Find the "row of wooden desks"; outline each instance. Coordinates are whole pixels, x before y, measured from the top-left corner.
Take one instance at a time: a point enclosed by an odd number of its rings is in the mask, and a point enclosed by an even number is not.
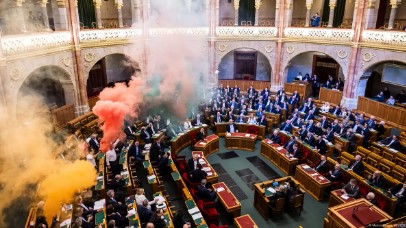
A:
[[[198,141],[194,146],[195,150],[203,151],[204,156],[207,156],[219,150],[219,138],[218,136],[213,134],[208,136],[203,140]]]
[[[249,214],[247,214],[234,218],[234,222],[236,227],[239,228],[258,228],[258,227]]]
[[[229,213],[234,216],[232,217],[237,217],[241,215],[241,205],[240,203],[224,182],[219,182],[221,183],[217,183],[213,184],[213,188],[215,189],[216,193],[222,204],[224,206],[228,213]]]
[[[258,138],[263,139],[265,138],[265,126],[261,126],[243,123],[235,123],[236,129],[238,132],[243,133],[247,132],[251,128],[257,132]],[[230,123],[224,122],[221,123],[217,123],[216,126],[216,134],[221,137],[225,136],[227,127],[228,124]]]
[[[226,148],[229,149],[239,149],[251,151],[254,151],[255,147],[255,143],[257,139],[257,135],[253,134],[245,133],[227,133],[225,134],[226,144]]]
[[[171,139],[171,152],[175,154],[179,153],[181,150],[190,145],[192,141],[196,136],[197,132],[203,127],[205,132],[205,135],[207,135],[207,131],[208,127],[205,123],[204,125],[195,127],[186,131],[182,133],[179,133],[178,136],[175,137]]]
[[[199,162],[202,166],[202,170],[204,170],[207,174],[207,181],[211,183],[217,183],[218,181],[218,175],[204,156],[203,151],[193,151],[192,153],[192,157],[194,157],[196,155],[200,156],[199,157]]]
[[[268,159],[286,174],[288,175],[292,175],[294,173],[295,167],[299,161],[297,158],[290,158],[285,154],[287,154],[287,150],[282,147],[278,144],[272,143],[272,141],[268,139],[265,139],[261,141],[261,152],[260,150],[261,155]]]
[[[326,188],[330,186],[331,182],[326,178],[317,172],[312,168],[306,164],[296,165],[295,179],[302,184],[302,185],[310,195],[314,198],[319,201],[323,199]]]

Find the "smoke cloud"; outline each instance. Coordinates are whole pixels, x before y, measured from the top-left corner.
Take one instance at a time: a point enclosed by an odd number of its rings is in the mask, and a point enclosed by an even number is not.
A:
[[[47,112],[48,108],[42,105],[41,99],[31,95],[28,97],[19,97],[18,112],[24,114],[17,117],[7,115],[5,111],[0,113],[0,123],[2,127],[0,134],[0,217],[0,227],[18,227],[14,218],[19,218],[20,222],[24,223],[26,218],[25,214],[21,214],[21,209],[20,205],[27,209],[31,207],[31,201],[25,201],[33,198],[45,201],[45,214],[49,223],[54,215],[59,212],[62,203],[70,203],[75,192],[82,188],[90,187],[95,183],[96,175],[95,170],[89,162],[83,161],[75,161],[73,162],[64,160],[60,154],[62,151],[67,155],[74,155],[70,157],[76,157],[76,154],[83,152],[78,143],[71,143],[69,149],[62,144],[56,142],[52,136],[52,125],[49,116]]]

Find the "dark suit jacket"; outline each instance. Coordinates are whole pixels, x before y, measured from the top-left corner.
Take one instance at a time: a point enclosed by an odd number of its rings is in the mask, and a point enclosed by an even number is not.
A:
[[[195,170],[195,162],[194,164],[193,158],[190,158],[187,162],[186,169],[188,172],[193,172],[191,171]],[[199,165],[199,161],[197,161],[196,167],[198,163]]]
[[[309,110],[309,109],[306,105],[306,107],[302,105],[299,110],[301,112],[307,113]]]
[[[329,134],[326,134],[326,137],[327,141],[331,142],[332,144],[334,140],[334,132],[332,131],[331,130]]]
[[[288,132],[291,132],[293,127],[291,126],[293,125],[289,124],[287,125],[286,123],[282,125],[280,129],[280,130]]]
[[[161,155],[161,157],[164,153],[164,149],[162,145],[161,144],[159,148],[157,141],[151,146],[150,153],[150,160],[153,161],[157,161],[159,160],[158,156]]]
[[[314,168],[315,168],[316,171],[323,174],[323,173],[327,173],[329,170],[328,162],[326,161],[322,164],[321,165],[321,161],[319,161]]]
[[[267,125],[267,121],[265,117],[262,121],[262,119],[259,119],[259,125],[264,126],[266,127]]]
[[[89,144],[90,146],[95,152],[96,153],[99,151],[100,141],[99,144],[95,144],[97,143],[91,138],[89,141]]]
[[[341,109],[339,108],[335,108],[331,110],[330,113],[332,114],[339,115],[341,113]]]
[[[145,148],[141,145],[138,146],[138,155],[137,152],[137,147],[134,143],[133,145],[131,145],[128,151],[128,155],[131,157],[137,157],[142,159],[143,158],[142,154],[142,150]]]
[[[165,220],[160,217],[158,217],[156,213],[153,213],[149,221],[150,222],[154,224],[154,228],[165,228],[166,226]]]
[[[145,131],[141,131],[141,132],[140,136],[142,140],[147,141],[148,134],[147,136],[146,129]],[[151,139],[152,135],[148,132],[149,135],[149,139]]]
[[[128,126],[124,128],[124,133],[126,134],[127,138],[135,139],[136,135],[135,137],[135,132],[133,131],[132,133],[129,128],[130,127],[131,129],[131,126]]]
[[[286,193],[285,193],[278,191],[274,194],[274,195],[269,198],[271,206],[274,207],[275,207],[276,203],[277,200],[281,198],[285,198],[287,197]]]
[[[314,133],[315,124],[314,126],[314,124],[310,125],[309,122],[306,126],[306,129],[310,132]]]
[[[277,134],[276,137],[273,133],[272,135],[270,135],[269,139],[273,141],[275,143],[280,144],[280,138]]]
[[[326,153],[326,144],[324,140],[322,139],[319,143],[319,140],[316,140],[315,145],[316,148],[317,146],[317,149],[320,149],[319,153],[323,155],[327,154]]]
[[[309,137],[304,138],[306,139],[303,141],[310,145],[314,147],[316,142],[315,141],[314,137],[312,135],[309,139]]]
[[[232,115],[230,116],[229,114],[227,115],[225,120],[226,120],[227,123],[230,119],[234,121],[234,116]]]
[[[330,174],[326,177],[332,182],[336,182],[341,180],[342,172],[341,168],[340,170],[335,170],[333,167],[332,173],[330,176]],[[334,177],[331,176],[332,174]]]
[[[217,121],[218,118],[216,114],[214,117],[214,123],[219,123],[223,122],[223,118],[220,114],[219,118],[220,116],[220,122]]]
[[[382,187],[383,183],[384,185],[385,179],[382,174],[381,176],[373,178],[372,177],[367,180],[375,186],[378,187]]]
[[[196,140],[199,141],[204,139],[205,137],[204,133],[203,133],[199,131],[196,135]]]
[[[329,124],[328,120],[323,120],[325,121],[321,120],[320,122],[321,126],[323,129],[327,129],[328,126],[330,126],[330,122]]]
[[[295,140],[290,140],[286,142],[283,146],[286,150],[288,150],[289,153],[293,152],[293,145],[295,144]]]
[[[229,123],[226,127],[226,131],[230,133],[230,125]],[[234,130],[236,133],[237,129],[235,124],[231,124],[234,126]]]
[[[394,187],[389,190],[392,194],[393,195],[397,194],[403,186],[403,184],[401,183]],[[398,198],[398,203],[401,203],[406,201],[406,190],[404,192],[403,190],[403,194]]]
[[[314,115],[309,113],[308,113],[303,117],[305,118],[303,118],[305,122],[309,120],[313,120],[314,119]]]
[[[315,126],[313,130],[315,135],[323,135],[323,131],[321,127],[319,127]]]
[[[293,157],[296,158],[300,159],[301,157],[301,153],[299,149],[296,149],[298,150],[291,152],[293,153]]]
[[[359,193],[359,187],[357,185],[352,188],[350,184],[351,183],[347,183],[343,188],[346,192],[348,196],[353,198],[357,198]]]
[[[355,160],[351,162],[348,166],[348,168],[352,168],[353,171],[354,172],[359,175],[362,176],[362,175],[364,171],[364,166],[362,160],[359,162],[353,167],[352,166],[354,165],[355,161]]]
[[[212,191],[209,191],[209,189],[201,185],[200,184],[197,188],[197,195],[199,198],[200,199],[211,201],[214,201],[216,198],[216,192]]]
[[[196,169],[190,172],[192,173],[189,173],[193,176],[191,178],[192,182],[199,183],[201,182],[201,180],[206,178],[207,177],[207,173],[204,170]]]
[[[300,140],[304,141],[306,139],[308,131],[306,130],[300,130],[299,133]]]
[[[380,142],[386,145],[390,145],[389,144],[391,145],[389,147],[394,149],[399,150],[399,149],[401,145],[399,142],[399,140],[395,140],[392,144],[390,144],[392,140],[392,137],[389,137],[385,139]]]

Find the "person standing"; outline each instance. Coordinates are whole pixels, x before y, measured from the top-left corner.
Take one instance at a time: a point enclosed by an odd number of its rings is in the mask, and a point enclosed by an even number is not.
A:
[[[311,21],[311,27],[319,27],[320,23],[320,17],[318,13],[314,13],[316,14],[310,19]]]

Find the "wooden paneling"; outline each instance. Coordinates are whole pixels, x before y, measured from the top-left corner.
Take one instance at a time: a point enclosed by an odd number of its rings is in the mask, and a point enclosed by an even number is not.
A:
[[[320,88],[319,99],[319,100],[323,101],[328,102],[331,104],[338,105],[340,105],[342,99],[343,93],[342,95],[342,91],[329,89],[325,88]]]
[[[57,128],[61,128],[65,126],[67,122],[68,122],[74,119],[75,117],[74,109],[74,105],[72,104],[68,105],[66,105],[56,109],[52,110],[52,114],[54,122]]]
[[[270,82],[268,81],[260,81],[242,80],[218,80],[218,85],[223,84],[223,87],[226,87],[228,84],[231,88],[234,87],[236,85],[239,87],[241,92],[247,91],[251,85],[257,90],[262,90],[266,87],[270,88]]]
[[[406,127],[406,109],[398,108],[400,107],[393,106],[367,98],[361,96],[359,97],[358,98],[358,104],[357,109],[360,111],[376,116],[385,120],[389,123],[387,124],[394,125],[396,128],[396,125],[400,125],[401,129]]]
[[[307,83],[304,84],[300,83],[285,83],[284,90],[288,93],[292,93],[295,91],[296,91],[300,94],[301,100],[302,101],[310,96],[312,91],[311,85]]]

